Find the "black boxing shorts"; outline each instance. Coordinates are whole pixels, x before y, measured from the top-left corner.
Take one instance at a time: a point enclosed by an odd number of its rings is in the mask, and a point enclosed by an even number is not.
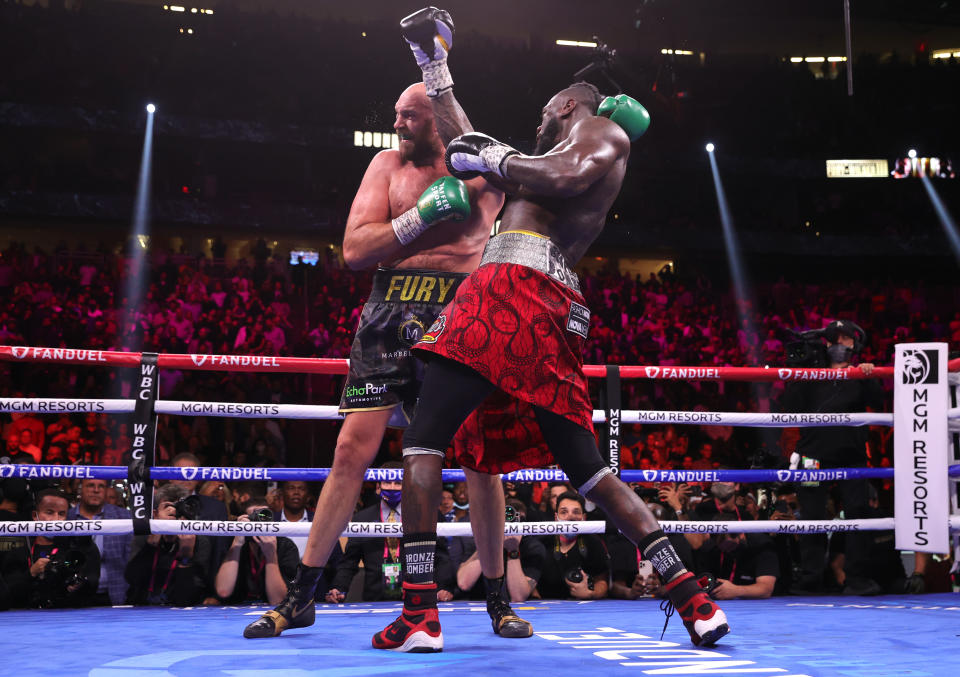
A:
[[[340,413],[398,408],[390,422],[391,426],[402,427],[410,422],[418,398],[423,374],[423,364],[411,354],[411,347],[417,343],[455,293],[467,274],[413,269],[378,269],[374,275],[373,288],[363,310],[351,349],[349,370],[339,408]]]

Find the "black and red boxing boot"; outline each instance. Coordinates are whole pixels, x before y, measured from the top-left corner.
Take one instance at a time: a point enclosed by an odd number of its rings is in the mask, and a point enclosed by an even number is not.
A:
[[[711,646],[730,631],[725,614],[708,595],[696,578],[691,572],[685,572],[666,585],[665,589],[674,607],[679,614],[695,646]]]
[[[437,587],[435,583],[414,583],[402,582],[404,607],[400,616],[383,630],[373,636],[372,641],[373,648],[403,652],[423,653],[440,652],[443,648],[443,638],[438,617],[437,600]]]

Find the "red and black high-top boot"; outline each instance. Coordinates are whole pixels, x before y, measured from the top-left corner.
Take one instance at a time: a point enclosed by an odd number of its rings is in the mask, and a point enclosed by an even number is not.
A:
[[[405,582],[402,584],[404,601],[403,611],[397,619],[383,630],[373,636],[372,641],[373,648],[403,652],[413,652],[417,653],[440,652],[443,648],[443,638],[438,617],[437,600],[437,587],[435,583],[419,584]]]

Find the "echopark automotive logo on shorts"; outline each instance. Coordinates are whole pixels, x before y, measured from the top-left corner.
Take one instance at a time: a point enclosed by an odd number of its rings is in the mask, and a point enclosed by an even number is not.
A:
[[[920,350],[905,350],[902,375],[902,383],[906,385],[916,385],[925,384],[932,385],[938,383],[939,354],[937,350],[918,349]]]

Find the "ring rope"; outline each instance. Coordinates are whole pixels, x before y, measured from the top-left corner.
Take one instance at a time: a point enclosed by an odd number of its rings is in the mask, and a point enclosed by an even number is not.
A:
[[[894,517],[850,520],[787,520],[779,521],[751,520],[723,522],[669,521],[659,522],[664,533],[747,533],[802,534],[892,530],[896,527]],[[150,530],[152,534],[169,535],[192,534],[214,536],[259,535],[266,536],[303,537],[310,535],[311,523],[184,520],[168,520],[150,519]],[[83,520],[62,521],[0,521],[0,536],[125,535],[133,533],[133,519]],[[602,534],[608,529],[606,521],[559,521],[555,522],[515,522],[505,524],[504,535]],[[340,536],[366,538],[403,536],[402,524],[398,522],[350,522]],[[437,524],[437,535],[443,537],[471,537],[473,533],[470,522],[449,523],[441,522]],[[950,531],[960,531],[960,516],[949,516]]]
[[[895,470],[891,468],[778,469],[720,469],[714,470],[624,469],[618,474],[624,482],[736,482],[755,483],[792,482],[818,482],[860,479],[893,479]],[[267,468],[203,467],[185,468],[160,466],[149,468],[149,479],[157,480],[206,481],[325,481],[330,474],[331,468]],[[0,465],[0,479],[14,477],[28,479],[89,479],[124,480],[128,478],[128,468],[124,466],[98,466],[31,464]],[[553,468],[517,470],[500,476],[503,482],[561,482],[570,480],[562,470]],[[364,481],[376,482],[402,480],[403,470],[398,468],[383,469],[371,468],[365,472]],[[462,482],[466,479],[463,469],[442,469],[442,482]],[[949,466],[948,473],[949,478],[960,478],[960,464]]]
[[[838,426],[847,427],[874,426],[894,426],[893,413],[769,413],[645,410],[621,410],[621,424],[640,424],[644,423],[769,428]],[[326,420],[342,419],[338,405],[323,405],[156,400],[154,409],[157,414],[243,418],[264,418]],[[96,413],[115,414],[132,413],[135,409],[136,400],[128,399],[13,398],[0,398],[0,412],[53,414],[58,413]],[[605,422],[607,418],[604,410],[593,410],[593,422]],[[960,422],[960,408],[948,409],[948,420]]]
[[[876,367],[869,376],[856,367],[844,369],[773,367],[639,366],[619,366],[621,378],[639,378],[665,380],[719,380],[764,382],[826,380],[855,380],[877,378],[893,378],[894,367]],[[349,361],[344,359],[235,355],[159,354],[157,364],[158,368],[243,372],[302,373],[337,375],[346,375]],[[0,345],[0,361],[107,366],[136,368],[140,366],[143,353],[133,352]],[[584,365],[584,373],[588,378],[606,378],[606,365]],[[948,362],[948,370],[952,372],[960,371],[960,358]]]

